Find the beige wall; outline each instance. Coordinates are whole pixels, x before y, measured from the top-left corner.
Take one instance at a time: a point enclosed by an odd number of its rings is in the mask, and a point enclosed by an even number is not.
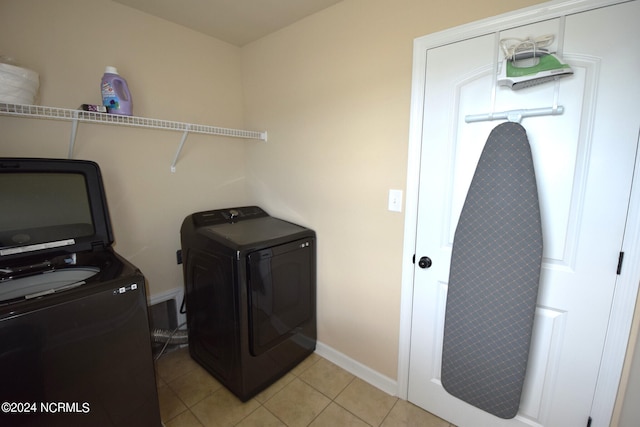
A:
[[[418,0],[346,0],[309,18],[242,48],[246,122],[249,127],[269,130],[269,144],[247,146],[247,176],[251,197],[271,212],[314,227],[318,234],[318,324],[320,341],[394,380],[397,375],[401,274],[404,214],[387,211],[388,189],[405,189],[410,105],[413,38],[536,3],[532,1],[509,3],[498,0],[479,2],[462,0],[455,7],[441,2]]]
[[[193,211],[251,203],[260,204],[272,214],[312,227],[318,232],[318,308],[319,340],[389,378],[396,379],[399,331],[403,214],[387,211],[388,189],[405,189],[411,85],[412,43],[416,37],[540,2],[535,0],[513,2],[460,0],[454,6],[433,0],[348,0],[240,49],[107,0],[0,0],[0,54],[12,56],[41,75],[41,104],[72,108],[100,101],[98,86],[105,65],[115,65],[127,80],[133,95],[135,115],[171,120],[269,131],[268,143],[191,135],[173,174],[168,170],[180,139],[179,133],[81,124],[74,157],[98,161],[103,170],[116,238],[116,250],[143,269],[153,295],[182,285],[181,271],[175,262],[175,252],[179,247],[179,227],[184,217]],[[70,123],[0,117],[0,156],[67,156]]]
[[[107,65],[116,66],[131,88],[135,115],[163,119],[236,128],[243,125],[242,86],[240,78],[240,53],[238,48],[110,1],[92,0],[1,0],[0,5],[0,55],[11,56],[24,66],[40,72],[41,104],[74,109],[85,103],[100,103],[100,79]],[[182,286],[181,266],[177,265],[175,253],[180,246],[179,229],[184,216],[195,211],[248,203],[245,181],[245,147],[256,142],[210,136],[190,135],[177,165],[177,173],[171,173],[170,168],[182,134],[176,132],[85,124],[79,124],[74,158],[98,161],[102,169],[116,240],[115,249],[136,264],[148,278],[151,295]],[[0,117],[0,156],[67,157],[71,122],[64,122]]]

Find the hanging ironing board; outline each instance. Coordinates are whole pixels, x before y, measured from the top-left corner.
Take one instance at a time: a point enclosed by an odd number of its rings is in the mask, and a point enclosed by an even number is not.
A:
[[[517,414],[524,381],[538,290],[542,253],[542,234],[536,181],[531,153],[525,130],[519,123],[508,122],[499,125],[491,132],[481,156],[462,210],[454,238],[445,317],[441,380],[444,387],[449,393],[470,404],[501,418],[510,419]]]

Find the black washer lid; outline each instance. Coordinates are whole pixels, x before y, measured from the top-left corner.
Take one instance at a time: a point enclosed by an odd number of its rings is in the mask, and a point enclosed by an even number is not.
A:
[[[96,163],[82,160],[25,158],[0,158],[0,204],[3,210],[0,225],[0,266],[12,265],[28,257],[48,257],[71,253],[102,249],[110,246],[114,241],[100,169]]]

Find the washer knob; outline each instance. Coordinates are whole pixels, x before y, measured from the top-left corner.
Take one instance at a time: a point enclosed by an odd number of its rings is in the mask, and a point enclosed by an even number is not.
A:
[[[232,209],[229,211],[230,219],[234,219],[240,215],[239,211],[234,209]]]

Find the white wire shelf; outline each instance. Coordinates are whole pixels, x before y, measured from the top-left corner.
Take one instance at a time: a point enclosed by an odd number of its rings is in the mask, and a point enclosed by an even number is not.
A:
[[[267,132],[251,131],[163,120],[142,117],[93,112],[78,110],[44,106],[16,104],[0,103],[0,115],[19,117],[69,121],[73,122],[72,132],[70,142],[69,157],[72,158],[78,122],[105,124],[167,130],[183,132],[182,139],[170,170],[175,171],[175,166],[188,134],[193,133],[267,141]]]

